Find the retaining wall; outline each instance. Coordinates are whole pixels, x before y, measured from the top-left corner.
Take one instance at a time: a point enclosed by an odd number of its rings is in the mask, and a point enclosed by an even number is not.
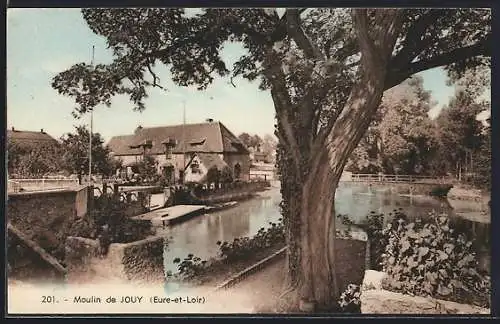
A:
[[[7,214],[7,220],[26,235],[30,239],[38,244],[49,253],[61,261],[64,257],[64,249],[66,237],[70,235],[73,224],[80,219],[86,214],[89,202],[87,193],[83,192],[89,189],[84,188],[79,190],[62,190],[31,192],[10,193],[6,204]]]
[[[421,183],[377,183],[373,183],[351,182],[347,181],[345,182],[341,182],[338,186],[349,187],[362,188],[364,192],[377,191],[381,191],[394,194],[409,195],[436,195],[437,191],[442,191],[444,197],[449,191],[452,187],[452,185],[445,184]]]
[[[78,237],[68,237],[66,245],[66,256],[69,280],[80,277],[82,273],[91,274],[100,278],[106,278],[115,280],[148,282],[164,280],[164,268],[163,259],[164,247],[167,242],[163,236],[157,236],[126,244],[112,243],[109,247],[108,254],[104,257],[98,256],[98,242],[94,240]]]
[[[389,291],[382,289],[382,281],[385,275],[383,272],[370,270],[366,272],[361,289],[361,312],[365,314],[459,314],[490,314],[490,310],[471,305],[464,304],[427,297],[411,296],[399,293]]]

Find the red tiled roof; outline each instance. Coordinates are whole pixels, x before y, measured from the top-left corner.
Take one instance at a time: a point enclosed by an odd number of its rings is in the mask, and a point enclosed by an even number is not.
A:
[[[142,144],[147,141],[151,141],[152,146],[149,152],[153,154],[160,154],[164,153],[165,147],[163,143],[169,140],[175,140],[176,144],[172,151],[174,153],[191,152],[214,153],[236,153],[247,154],[248,151],[241,141],[233,134],[220,122],[209,122],[205,123],[167,126],[160,127],[142,128],[137,130],[136,134],[128,135],[115,136],[108,142],[108,146],[115,155],[137,155],[143,152],[141,147],[131,148]]]
[[[7,139],[10,140],[14,143],[20,145],[25,145],[29,146],[34,145],[58,144],[57,140],[52,137],[48,134],[44,132],[29,131],[11,130],[7,130]]]

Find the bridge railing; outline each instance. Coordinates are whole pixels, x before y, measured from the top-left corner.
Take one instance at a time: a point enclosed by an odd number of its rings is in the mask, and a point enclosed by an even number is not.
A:
[[[446,178],[442,177],[427,176],[413,175],[403,175],[381,174],[352,174],[351,181],[356,182],[374,182],[397,183],[441,183],[446,181]]]
[[[78,179],[52,179],[48,178],[34,179],[19,179],[9,179],[7,182],[7,186],[8,192],[18,192],[21,188],[26,191],[35,191],[49,189],[72,188],[78,186]]]

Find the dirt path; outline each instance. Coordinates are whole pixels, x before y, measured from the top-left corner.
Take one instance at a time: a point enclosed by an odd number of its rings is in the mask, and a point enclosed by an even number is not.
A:
[[[219,292],[214,295],[222,301],[230,303],[231,307],[236,312],[242,310],[251,313],[268,313],[273,311],[272,308],[275,304],[279,295],[280,295],[283,287],[285,263],[285,260],[277,260],[261,270],[249,276],[235,286]]]

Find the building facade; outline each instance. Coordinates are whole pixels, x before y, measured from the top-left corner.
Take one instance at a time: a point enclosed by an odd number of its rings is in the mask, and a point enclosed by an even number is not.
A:
[[[209,169],[214,167],[221,171],[226,168],[230,171],[234,179],[249,180],[250,160],[249,151],[239,139],[228,129],[222,123],[209,120],[205,123],[179,125],[145,128],[139,126],[133,134],[112,137],[108,144],[114,157],[122,160],[124,165],[129,171],[147,155],[153,157],[158,173],[163,175],[171,182],[203,182]]]

